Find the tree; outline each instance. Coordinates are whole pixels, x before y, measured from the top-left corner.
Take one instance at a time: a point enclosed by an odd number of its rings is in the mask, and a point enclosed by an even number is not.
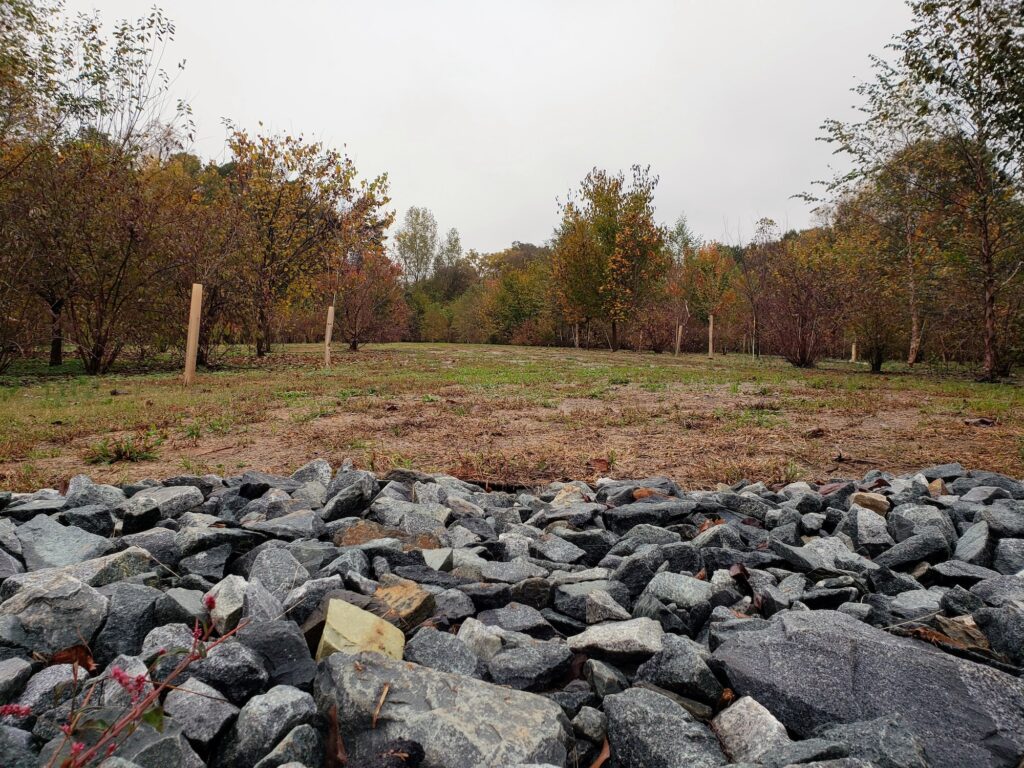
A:
[[[931,210],[958,218],[957,249],[966,259],[964,274],[974,283],[981,316],[982,378],[989,381],[1008,371],[1007,340],[999,330],[1014,324],[1015,293],[1020,290],[1021,244],[1018,191],[1021,187],[1024,151],[1024,2],[1020,0],[911,0],[912,27],[892,41],[893,61],[875,58],[876,79],[856,89],[865,100],[863,122],[847,124],[833,121],[826,124],[827,136],[856,161],[856,171],[833,184],[839,187],[857,176],[872,175],[881,163],[896,155],[901,149],[922,141],[943,142],[953,151],[948,170],[958,183],[940,189],[921,183],[931,199]]]
[[[650,175],[648,168],[633,166],[629,182],[621,172],[613,175],[595,168],[584,179],[578,193],[579,201],[572,197],[562,206],[562,223],[556,232],[552,269],[562,310],[567,320],[575,325],[594,319],[609,323],[609,345],[614,352],[619,347],[619,327],[632,318],[647,296],[660,281],[668,267],[669,260],[663,246],[665,233],[654,223],[653,195],[658,179]]]
[[[404,219],[395,236],[394,254],[403,271],[403,276],[407,286],[412,286],[430,276],[438,255],[438,231],[436,219],[428,209],[414,206],[407,210]]]
[[[779,250],[781,246],[779,229],[771,218],[761,218],[757,223],[753,241],[745,248],[739,251],[737,260],[736,287],[745,300],[750,317],[750,332],[751,354],[755,358],[761,355],[760,341],[764,300],[763,293],[768,280],[770,266],[779,256]]]
[[[830,242],[831,234],[827,229],[818,228],[785,237],[780,255],[771,265],[764,295],[765,302],[764,323],[765,335],[773,350],[797,367],[813,367],[834,341],[841,326],[842,294],[834,288],[832,277],[837,271],[835,253]]]
[[[732,299],[732,286],[735,281],[735,263],[725,247],[717,243],[709,243],[702,246],[688,258],[684,266],[682,282],[686,287],[688,297],[687,306],[700,321],[708,323],[708,356],[712,357],[714,348],[714,319]]]
[[[405,331],[408,318],[408,309],[404,301],[400,268],[387,258],[381,246],[368,251],[360,257],[346,259],[336,275],[335,285],[337,298],[335,321],[352,351],[357,351],[361,344],[370,341],[394,341],[400,339]]]
[[[268,354],[273,339],[276,309],[296,283],[314,273],[328,248],[341,231],[343,204],[356,196],[356,170],[349,159],[317,142],[307,142],[302,137],[262,135],[251,137],[244,131],[235,129],[229,141],[234,163],[229,182],[236,204],[245,216],[250,257],[242,275],[251,301],[251,321],[257,356]]]

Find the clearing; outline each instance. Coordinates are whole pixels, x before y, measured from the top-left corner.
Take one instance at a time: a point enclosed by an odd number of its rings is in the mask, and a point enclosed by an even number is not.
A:
[[[981,385],[964,376],[939,377],[922,370],[872,375],[862,366],[830,362],[815,370],[796,370],[776,358],[755,362],[744,356],[660,355],[557,348],[429,344],[389,344],[335,354],[333,369],[321,369],[322,345],[287,345],[262,362],[237,352],[221,371],[201,372],[196,387],[183,389],[179,372],[117,373],[99,378],[76,375],[74,363],[55,375],[29,364],[0,378],[0,488],[19,490],[62,486],[77,472],[111,483],[186,473],[236,474],[248,468],[284,473],[319,455],[335,464],[351,456],[358,466],[380,471],[397,466],[444,472],[497,486],[573,478],[666,474],[692,488],[745,479],[775,482],[860,474],[874,466],[898,471],[950,461],[1024,476],[1024,388],[1017,384]],[[991,419],[993,426],[973,426],[968,420]],[[117,459],[131,447],[133,461]]]

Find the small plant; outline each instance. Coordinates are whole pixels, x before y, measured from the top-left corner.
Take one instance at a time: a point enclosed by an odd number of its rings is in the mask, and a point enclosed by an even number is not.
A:
[[[157,449],[163,441],[162,437],[152,430],[146,432],[121,438],[104,438],[90,446],[84,459],[91,464],[111,464],[121,462],[138,462],[155,460],[158,456]]]
[[[200,424],[194,421],[193,423],[186,425],[183,430],[184,436],[188,439],[195,445],[197,444],[202,435],[202,428]]]

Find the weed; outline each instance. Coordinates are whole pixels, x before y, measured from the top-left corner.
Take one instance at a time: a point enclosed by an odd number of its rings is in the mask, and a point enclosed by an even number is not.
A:
[[[155,460],[158,456],[157,449],[163,440],[158,434],[149,431],[144,433],[120,438],[104,438],[90,446],[85,455],[85,460],[91,464],[111,464],[121,462],[139,462]]]

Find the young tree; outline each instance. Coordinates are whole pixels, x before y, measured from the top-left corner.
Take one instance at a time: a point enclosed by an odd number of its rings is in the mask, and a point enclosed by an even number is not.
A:
[[[408,309],[405,303],[401,279],[401,269],[386,256],[382,247],[367,250],[362,256],[347,258],[333,278],[337,297],[335,321],[352,351],[357,351],[361,344],[371,341],[394,341],[400,339],[405,331],[408,318]]]
[[[773,261],[778,258],[781,246],[779,229],[771,218],[761,218],[757,223],[753,241],[745,248],[739,251],[737,260],[736,287],[746,304],[750,319],[751,357],[759,357],[761,353],[760,341],[764,300],[763,294],[769,275],[769,270]]]
[[[684,268],[683,283],[688,294],[687,305],[700,321],[708,323],[708,358],[712,357],[714,349],[714,319],[733,298],[732,287],[735,280],[735,264],[729,252],[718,243],[710,243],[702,246],[688,258]]]
[[[251,320],[257,357],[269,352],[274,333],[276,309],[295,285],[315,272],[326,250],[340,234],[343,204],[356,196],[356,170],[349,159],[317,142],[307,142],[302,137],[262,135],[251,137],[244,131],[235,129],[229,141],[234,163],[229,183],[236,205],[245,217],[251,254],[242,275],[251,301]]]
[[[407,286],[412,286],[429,277],[437,259],[438,253],[438,229],[436,220],[430,209],[412,206],[407,210],[402,223],[395,235],[394,242],[394,254],[403,271],[403,277]]]

